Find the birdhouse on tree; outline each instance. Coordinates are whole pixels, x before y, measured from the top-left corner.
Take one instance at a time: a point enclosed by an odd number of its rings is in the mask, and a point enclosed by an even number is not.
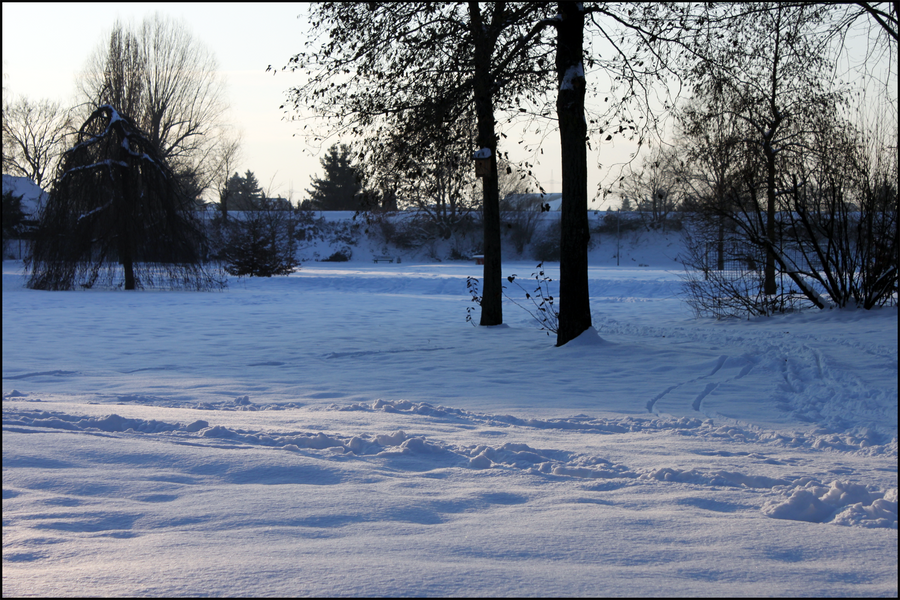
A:
[[[475,171],[476,177],[486,177],[491,175],[491,151],[487,148],[482,148],[474,153],[475,167]]]

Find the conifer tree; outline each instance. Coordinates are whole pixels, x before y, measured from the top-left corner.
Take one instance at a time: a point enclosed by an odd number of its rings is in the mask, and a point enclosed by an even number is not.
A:
[[[352,211],[359,210],[362,206],[360,175],[359,170],[351,164],[351,148],[344,144],[336,144],[329,148],[324,157],[320,160],[324,173],[322,178],[313,177],[311,189],[306,190],[310,197],[311,207],[316,210],[337,210]]]
[[[11,189],[2,193],[2,248],[4,259],[6,256],[7,245],[12,239],[20,238],[23,232],[23,222],[25,219],[25,215],[22,209],[22,202],[23,196],[14,194]]]
[[[247,170],[243,177],[236,172],[227,182],[226,186],[227,210],[232,211],[246,211],[259,210],[261,201],[264,195],[255,174],[251,171]]]

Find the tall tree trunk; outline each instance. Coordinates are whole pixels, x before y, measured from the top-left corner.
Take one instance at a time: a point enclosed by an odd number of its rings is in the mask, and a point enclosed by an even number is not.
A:
[[[474,50],[474,96],[477,125],[477,142],[479,147],[490,150],[490,173],[482,178],[483,195],[484,249],[483,289],[480,326],[502,325],[502,277],[499,192],[497,170],[495,125],[492,96],[491,61],[493,46],[493,34],[486,32],[478,2],[469,2],[470,24],[473,36]]]
[[[133,260],[130,255],[130,252],[126,251],[126,254],[122,261],[124,273],[124,290],[134,290],[136,287],[135,281]]]
[[[586,149],[587,127],[584,114],[585,80],[582,58],[583,52],[584,11],[581,3],[559,2],[559,13],[563,17],[558,26],[556,65],[559,86],[557,108],[560,131],[562,163],[562,184],[559,325],[557,346],[561,346],[575,338],[592,326],[589,297],[588,274],[588,250],[589,234],[587,202],[587,156]]]
[[[127,167],[116,167],[119,172],[119,192],[116,199],[121,205],[117,212],[119,216],[117,234],[119,261],[123,268],[124,276],[124,290],[136,290],[134,270],[133,235],[131,220],[137,200],[135,196],[140,190],[140,175],[136,187],[131,180],[132,174],[128,172]],[[126,148],[123,144],[124,136],[119,143],[119,155],[121,164],[128,164],[129,156]]]
[[[136,290],[134,270],[133,235],[130,219],[129,206],[132,200],[126,174],[122,172],[122,190],[117,201],[125,205],[119,209],[119,219],[117,231],[117,249],[119,261],[123,268],[124,276],[124,290]]]
[[[782,121],[782,115],[778,108],[778,98],[779,66],[781,55],[781,5],[777,9],[777,18],[776,22],[772,65],[769,107],[771,114],[771,121],[763,136],[763,148],[766,161],[767,200],[766,213],[766,237],[767,241],[766,254],[766,262],[764,272],[764,293],[770,296],[777,293],[775,270],[775,256],[774,252],[776,227],[775,221],[776,213],[776,150],[773,146],[773,141]]]
[[[773,295],[777,293],[774,246],[776,241],[776,201],[775,178],[776,171],[775,154],[771,148],[767,148],[767,187],[766,226],[766,238],[768,242],[766,249],[766,261],[764,273],[764,294]]]
[[[716,249],[717,259],[717,271],[724,271],[725,265],[725,216],[727,208],[726,201],[726,194],[724,181],[726,176],[720,169],[716,169],[715,191],[717,202],[718,211],[717,224],[717,245]]]

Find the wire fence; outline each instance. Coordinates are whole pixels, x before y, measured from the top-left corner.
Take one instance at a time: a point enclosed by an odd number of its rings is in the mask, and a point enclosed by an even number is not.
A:
[[[726,239],[719,241],[703,242],[699,248],[698,270],[688,283],[689,302],[699,313],[719,318],[733,316],[769,314],[798,310],[805,304],[804,296],[797,289],[790,275],[775,262],[776,292],[773,296],[764,293],[766,248],[741,239]],[[798,249],[780,247],[779,251],[787,264],[794,264],[803,269],[810,269],[812,260]]]
[[[720,242],[705,242],[704,249],[703,267],[705,271],[718,271],[721,276],[727,279],[743,278],[753,273],[763,274],[765,268],[766,258],[766,250],[761,246],[749,243],[745,240],[733,239],[727,239]],[[778,250],[788,265],[793,264],[798,266],[805,270],[820,270],[821,266],[816,255],[804,254],[800,249],[783,247]],[[776,261],[776,274],[784,274]]]

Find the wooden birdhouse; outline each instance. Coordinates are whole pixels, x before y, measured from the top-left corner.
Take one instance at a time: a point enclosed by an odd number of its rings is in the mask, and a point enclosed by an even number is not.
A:
[[[486,177],[491,175],[491,151],[487,148],[482,148],[474,153],[475,167],[475,171],[476,177]]]

